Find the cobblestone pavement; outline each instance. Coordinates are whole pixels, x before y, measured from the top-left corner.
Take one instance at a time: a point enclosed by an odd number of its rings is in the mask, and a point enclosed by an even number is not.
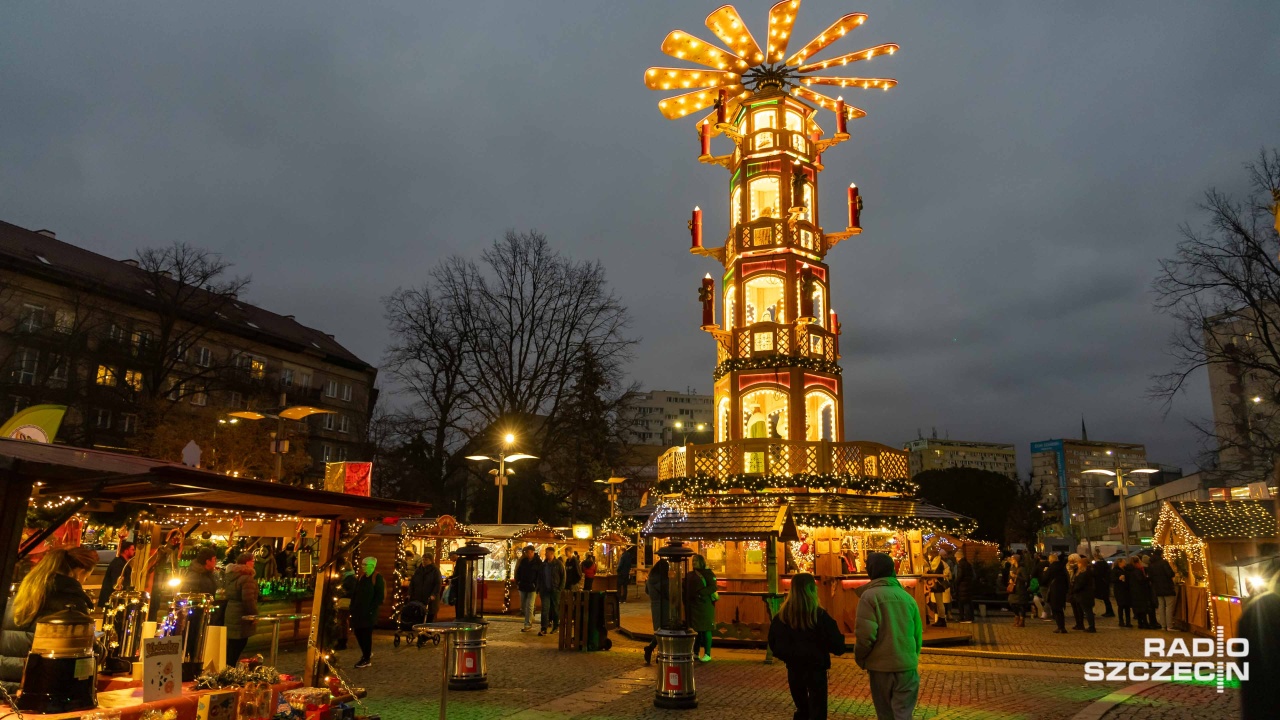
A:
[[[691,711],[664,711],[652,707],[653,668],[642,665],[641,644],[615,635],[612,651],[592,653],[558,652],[555,638],[519,632],[519,621],[499,617],[490,622],[489,664],[490,690],[479,692],[451,692],[448,717],[467,720],[568,718],[611,720],[616,718],[719,719],[791,718],[792,709],[782,664],[763,665],[761,650],[715,650],[716,660],[696,668],[699,708]],[[1238,717],[1238,691],[1230,689],[1220,697],[1212,687],[1180,684],[1157,685],[1110,708],[1095,703],[1125,684],[1085,682],[1079,664],[1035,660],[929,654],[922,657],[920,698],[915,716],[918,720],[1070,720],[1085,710],[1094,718],[1177,720]],[[393,648],[389,632],[377,634],[372,668],[343,670],[354,684],[368,688],[367,709],[387,720],[434,718],[438,711],[440,650],[431,646]],[[851,659],[837,658],[830,673],[830,709],[832,718],[875,718],[865,675]],[[1003,644],[999,641],[1006,629],[996,627],[991,636],[1002,651],[1015,647],[1036,647],[1043,638],[1064,639],[1036,627],[1026,627],[1027,639],[1017,636]],[[1073,653],[1116,646],[1100,629],[1098,635],[1079,634],[1078,643],[1097,643],[1089,646],[1058,645]],[[280,669],[300,673],[302,660],[300,652],[281,654]],[[349,669],[359,655],[354,649],[338,653],[342,666]]]

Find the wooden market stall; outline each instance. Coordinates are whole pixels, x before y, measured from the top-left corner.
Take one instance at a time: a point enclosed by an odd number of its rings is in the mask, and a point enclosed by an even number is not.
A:
[[[1235,637],[1236,627],[1244,602],[1254,590],[1255,575],[1249,569],[1280,557],[1280,536],[1278,532],[1276,500],[1235,500],[1185,501],[1163,502],[1152,545],[1164,549],[1165,558],[1174,566],[1177,594],[1175,608],[1175,620],[1197,634],[1215,636],[1217,626],[1223,626],[1226,638]]]
[[[129,506],[145,506],[149,528],[158,534],[173,526],[188,534],[203,525],[217,530],[237,516],[285,524],[268,532],[268,527],[234,523],[241,533],[246,526],[269,535],[279,530],[297,538],[300,527],[310,528],[318,539],[312,568],[316,584],[314,596],[304,611],[319,620],[308,648],[304,684],[318,688],[326,673],[337,672],[325,661],[331,642],[329,615],[332,611],[328,590],[330,561],[350,548],[365,520],[423,514],[425,505],[365,497],[228,477],[183,466],[129,455],[0,438],[0,553],[5,557],[18,558],[28,504],[59,498],[59,513],[44,530],[25,540],[28,548],[37,544],[79,513],[116,511]],[[0,563],[0,587],[9,587],[14,576],[14,562]],[[123,698],[127,706],[119,708],[126,717],[138,713],[142,705],[140,696]],[[186,699],[203,693],[184,684],[179,717],[188,717]],[[0,594],[0,613],[9,599]],[[344,528],[353,536],[343,543]]]

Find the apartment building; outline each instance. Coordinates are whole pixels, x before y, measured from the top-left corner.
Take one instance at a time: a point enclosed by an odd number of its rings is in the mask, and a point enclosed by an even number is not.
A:
[[[1064,527],[1080,521],[1090,510],[1110,504],[1113,493],[1106,483],[1114,478],[1104,474],[1087,474],[1083,471],[1092,469],[1115,470],[1117,466],[1123,470],[1148,467],[1144,445],[1119,442],[1065,439],[1056,439],[1031,443],[1032,482],[1045,497],[1058,499],[1062,504],[1061,516]],[[1150,485],[1149,477],[1143,474],[1134,474],[1125,477],[1132,485],[1130,494],[1144,492]]]
[[[692,442],[711,442],[714,416],[711,395],[664,390],[656,390],[637,395],[624,412],[622,418],[625,427],[629,427],[631,443],[668,446]]]
[[[903,449],[909,453],[909,473],[913,477],[923,471],[953,468],[969,468],[999,473],[1014,479],[1018,479],[1015,445],[1009,444],[929,438],[921,438],[907,443]]]
[[[332,335],[229,295],[214,294],[194,285],[185,288],[170,272],[150,272],[133,260],[115,260],[58,239],[52,231],[32,231],[0,221],[0,357],[9,372],[0,373],[0,415],[6,417],[31,404],[51,403],[69,406],[58,441],[81,446],[137,451],[147,417],[155,417],[161,403],[168,430],[216,441],[220,424],[224,441],[232,433],[226,413],[247,410],[269,411],[304,404],[332,412],[285,424],[286,438],[293,441],[292,453],[304,453],[311,459],[291,457],[296,479],[323,477],[323,462],[365,459],[365,430],[377,398],[376,369],[343,347]],[[262,429],[266,435],[275,430],[275,420],[264,420]]]

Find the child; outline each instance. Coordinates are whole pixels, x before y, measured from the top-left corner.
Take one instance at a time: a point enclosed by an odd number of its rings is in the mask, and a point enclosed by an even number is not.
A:
[[[846,650],[845,640],[836,623],[819,605],[816,582],[812,574],[803,573],[793,576],[789,593],[781,608],[770,624],[768,644],[773,654],[786,664],[789,689],[796,707],[795,719],[822,720],[826,718],[828,693],[827,673],[830,667],[830,654],[842,655]]]

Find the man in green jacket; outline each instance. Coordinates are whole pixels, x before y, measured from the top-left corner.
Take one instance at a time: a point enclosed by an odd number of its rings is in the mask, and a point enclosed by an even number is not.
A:
[[[863,587],[856,615],[856,635],[855,660],[860,667],[868,671],[871,693],[878,720],[910,720],[917,698],[919,687],[918,663],[922,645],[922,623],[916,600],[904,590],[895,576],[893,559],[882,553],[869,553],[867,563],[867,572],[872,581]]]

